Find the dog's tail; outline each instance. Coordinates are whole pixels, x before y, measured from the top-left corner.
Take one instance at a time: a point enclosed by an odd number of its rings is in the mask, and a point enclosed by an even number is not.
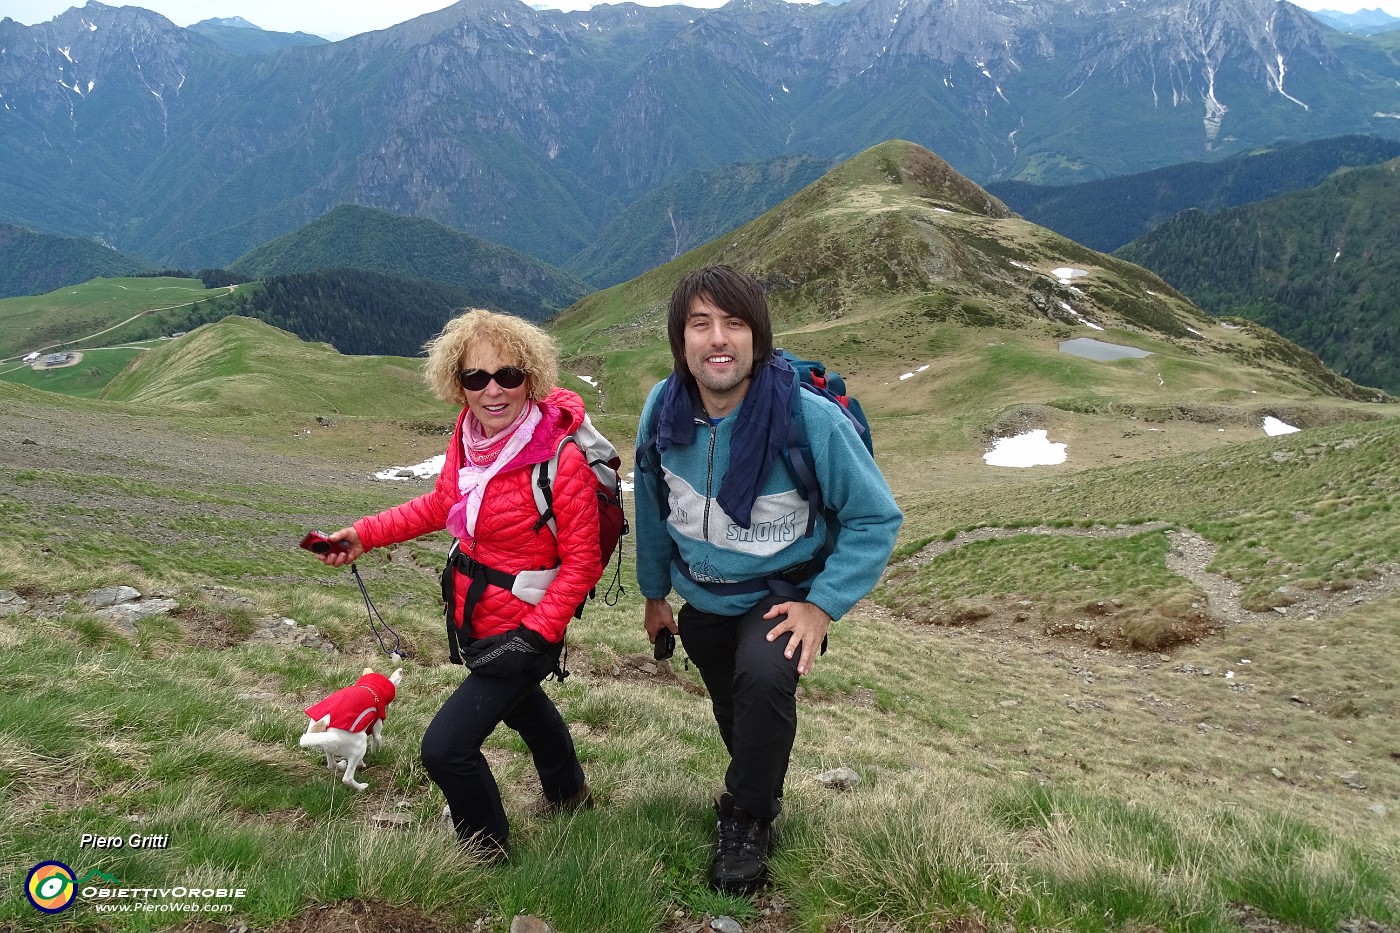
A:
[[[331,715],[327,714],[309,724],[307,731],[300,737],[299,744],[303,747],[319,747],[333,741],[333,737],[329,735],[328,730]]]
[[[337,738],[326,733],[308,733],[302,735],[299,741],[299,745],[304,748],[314,748],[331,747],[333,748],[337,746]]]

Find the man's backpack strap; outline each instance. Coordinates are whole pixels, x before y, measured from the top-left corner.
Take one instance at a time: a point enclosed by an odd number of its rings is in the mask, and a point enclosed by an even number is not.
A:
[[[665,490],[660,452],[657,445],[661,406],[659,402],[652,408],[649,421],[638,434],[646,434],[647,440],[636,449],[634,460],[636,470],[653,475],[657,478],[655,498],[659,515],[664,521],[669,513],[669,498]]]
[[[801,388],[803,384],[799,376],[794,375],[794,387],[790,400],[791,410],[788,427],[788,436],[783,446],[783,454],[799,487],[798,492],[808,504],[806,529],[803,537],[813,536],[817,515],[823,510],[823,500],[820,488],[812,466],[813,460],[802,409]]]

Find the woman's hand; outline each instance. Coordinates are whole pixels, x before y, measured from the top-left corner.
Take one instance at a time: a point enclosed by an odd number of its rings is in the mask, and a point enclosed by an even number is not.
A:
[[[333,548],[327,552],[314,555],[326,565],[337,567],[352,563],[365,553],[364,549],[358,534],[353,527],[345,527],[327,536],[332,545],[339,542],[347,542],[351,545],[348,550],[341,550]]]

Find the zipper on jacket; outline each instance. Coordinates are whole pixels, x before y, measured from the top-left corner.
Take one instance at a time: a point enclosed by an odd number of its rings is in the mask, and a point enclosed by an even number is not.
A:
[[[717,426],[710,424],[710,435],[707,458],[707,469],[706,500],[702,528],[705,541],[709,542],[709,524],[711,495],[713,487],[713,458],[717,434]],[[697,423],[706,423],[700,422],[697,418]]]

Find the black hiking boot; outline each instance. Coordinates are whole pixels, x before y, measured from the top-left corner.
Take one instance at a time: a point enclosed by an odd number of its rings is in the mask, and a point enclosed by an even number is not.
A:
[[[712,886],[721,892],[737,895],[751,895],[767,882],[767,861],[771,847],[771,821],[754,816],[735,805],[732,795],[725,791],[716,801],[717,816],[716,845],[709,869],[709,879]]]

